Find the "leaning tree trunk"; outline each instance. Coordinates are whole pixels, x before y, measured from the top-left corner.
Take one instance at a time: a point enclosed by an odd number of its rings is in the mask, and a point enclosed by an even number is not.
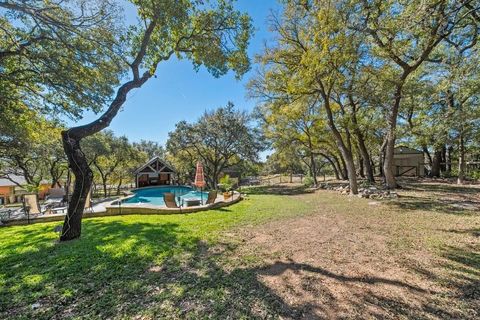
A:
[[[358,142],[358,146],[361,157],[361,164],[363,164],[363,167],[361,171],[362,173],[364,168],[367,179],[371,184],[375,182],[373,170],[370,159],[371,158],[366,147],[364,135],[360,129],[356,115],[357,113],[357,107],[353,98],[350,94],[349,99],[352,110],[352,122],[354,126],[354,133],[356,137]]]
[[[327,113],[328,124],[338,148],[344,161],[345,161],[348,177],[350,189],[350,194],[357,194],[358,192],[357,180],[355,166],[354,161],[351,150],[350,143],[346,144],[345,143],[340,132],[338,130],[334,122],[333,113],[331,109],[328,95],[323,91],[322,96],[324,100],[324,106]]]
[[[324,157],[330,164],[334,172],[334,173],[336,180],[340,180],[339,172],[336,165],[332,159],[327,155],[323,153],[320,153],[320,155]]]
[[[332,154],[332,157],[336,165],[336,167],[338,170],[339,175],[341,180],[347,180],[347,175],[343,159],[340,159],[343,161],[340,161],[338,157],[336,155]]]
[[[81,223],[87,195],[92,184],[93,178],[93,173],[80,147],[80,143],[83,138],[90,136],[104,129],[109,126],[111,122],[125,102],[128,94],[131,90],[141,87],[144,83],[154,75],[157,64],[162,60],[166,60],[172,55],[174,50],[165,56],[160,57],[152,64],[156,67],[148,70],[140,74],[140,68],[147,52],[147,48],[150,42],[152,34],[157,25],[157,20],[153,19],[148,25],[139,46],[139,50],[130,66],[133,76],[133,78],[120,86],[117,90],[116,95],[105,112],[99,118],[88,124],[71,128],[62,132],[62,137],[64,149],[71,169],[75,177],[74,189],[65,220],[60,238],[60,241],[72,240],[81,236]]]
[[[432,158],[427,146],[423,144],[422,149],[427,158],[428,162],[429,165],[432,166]]]
[[[64,131],[62,134],[63,145],[72,171],[75,177],[74,189],[68,208],[61,234],[60,241],[72,240],[81,236],[81,220],[82,218],[87,196],[93,181],[93,173],[89,166],[86,158],[80,147],[80,140],[69,136],[69,131]]]
[[[371,158],[370,156],[363,140],[359,140],[359,147],[361,155],[363,161],[363,165],[365,170],[366,177],[369,182],[374,183],[375,181],[374,174],[374,170],[371,163]]]

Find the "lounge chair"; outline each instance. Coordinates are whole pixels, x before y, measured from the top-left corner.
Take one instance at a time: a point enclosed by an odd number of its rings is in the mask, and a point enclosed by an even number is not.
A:
[[[46,199],[49,200],[56,200],[63,201],[64,197],[65,197],[66,193],[64,188],[52,188],[48,190]]]
[[[92,213],[94,212],[93,209],[93,202],[91,196],[91,189],[88,193],[86,198],[84,212],[88,210]]]
[[[163,197],[165,203],[168,208],[180,208],[180,206],[176,204],[175,195],[172,193],[164,193]]]
[[[206,205],[215,203],[215,201],[217,197],[217,191],[211,191],[208,193],[208,197],[206,203],[205,203]]]
[[[43,212],[41,212],[38,200],[38,195],[36,194],[25,194],[23,197],[23,204],[25,215],[28,211],[29,214],[40,214]]]
[[[53,209],[58,208],[64,206],[65,200],[65,190],[62,188],[53,188],[47,191],[46,200],[44,203],[44,210],[42,207],[42,211],[45,211],[52,212]]]
[[[85,202],[84,213],[88,212],[87,211],[91,213],[94,213],[93,206],[93,202],[91,198],[91,189],[87,194]],[[62,207],[57,207],[51,208],[51,212],[54,213],[66,213],[68,210],[68,206],[60,206]],[[71,202],[71,198],[67,203],[67,204]],[[70,196],[69,199],[71,196],[70,194]]]

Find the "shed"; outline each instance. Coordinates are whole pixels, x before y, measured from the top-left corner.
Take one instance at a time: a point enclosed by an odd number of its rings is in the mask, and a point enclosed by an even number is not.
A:
[[[164,160],[159,157],[154,157],[142,166],[134,171],[136,187],[138,188],[151,186],[166,185],[171,185],[176,183],[176,173],[172,166],[170,165]]]
[[[394,174],[397,176],[425,176],[424,154],[423,152],[409,147],[403,146],[399,146],[394,149]]]

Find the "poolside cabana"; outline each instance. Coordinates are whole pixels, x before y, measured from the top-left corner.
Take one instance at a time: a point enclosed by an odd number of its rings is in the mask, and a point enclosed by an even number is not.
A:
[[[159,157],[155,157],[150,159],[146,164],[134,171],[135,177],[135,183],[137,188],[152,186],[167,185],[171,185],[176,183],[176,172],[172,167]]]

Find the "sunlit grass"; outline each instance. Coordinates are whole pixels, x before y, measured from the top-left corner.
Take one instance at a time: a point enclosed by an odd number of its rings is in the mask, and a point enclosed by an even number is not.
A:
[[[84,219],[81,239],[66,243],[57,243],[58,234],[53,230],[59,223],[38,224],[5,228],[0,229],[0,242],[2,250],[0,254],[0,317],[8,315],[12,318],[48,318],[70,303],[75,304],[75,314],[90,317],[104,318],[117,313],[118,304],[129,304],[129,296],[135,297],[146,293],[147,287],[153,285],[145,274],[150,266],[161,265],[170,257],[172,261],[195,254],[199,240],[209,243],[217,241],[221,231],[236,226],[254,225],[275,217],[295,215],[309,212],[312,205],[286,197],[271,195],[253,195],[238,204],[221,209],[185,215],[137,215]],[[171,284],[164,295],[173,297],[183,295],[185,288]],[[216,289],[208,289],[205,294],[215,299]],[[31,306],[37,303],[41,305],[36,311]]]
[[[462,273],[462,277],[473,283],[480,280],[477,270],[478,254],[472,242],[472,250],[458,251],[478,233],[479,221],[477,215],[455,215],[422,209],[405,209],[394,204],[369,205],[370,200],[341,196],[334,192],[322,192],[306,195],[304,188],[275,190],[284,195],[271,195],[266,187],[247,191],[250,195],[243,202],[221,209],[190,214],[164,215],[132,215],[84,219],[81,239],[65,243],[57,243],[58,235],[54,229],[60,222],[0,228],[0,318],[19,319],[79,318],[88,319],[129,319],[139,316],[145,319],[260,318],[291,316],[284,302],[257,278],[256,271],[262,264],[262,256],[254,250],[242,256],[232,256],[229,250],[239,243],[233,228],[240,227],[244,230],[281,218],[318,214],[327,219],[339,217],[353,227],[362,226],[362,231],[354,229],[349,231],[384,235],[390,252],[393,256],[423,248],[450,260],[448,267]],[[445,278],[445,284],[452,285],[452,278]],[[281,253],[270,252],[272,258]]]

